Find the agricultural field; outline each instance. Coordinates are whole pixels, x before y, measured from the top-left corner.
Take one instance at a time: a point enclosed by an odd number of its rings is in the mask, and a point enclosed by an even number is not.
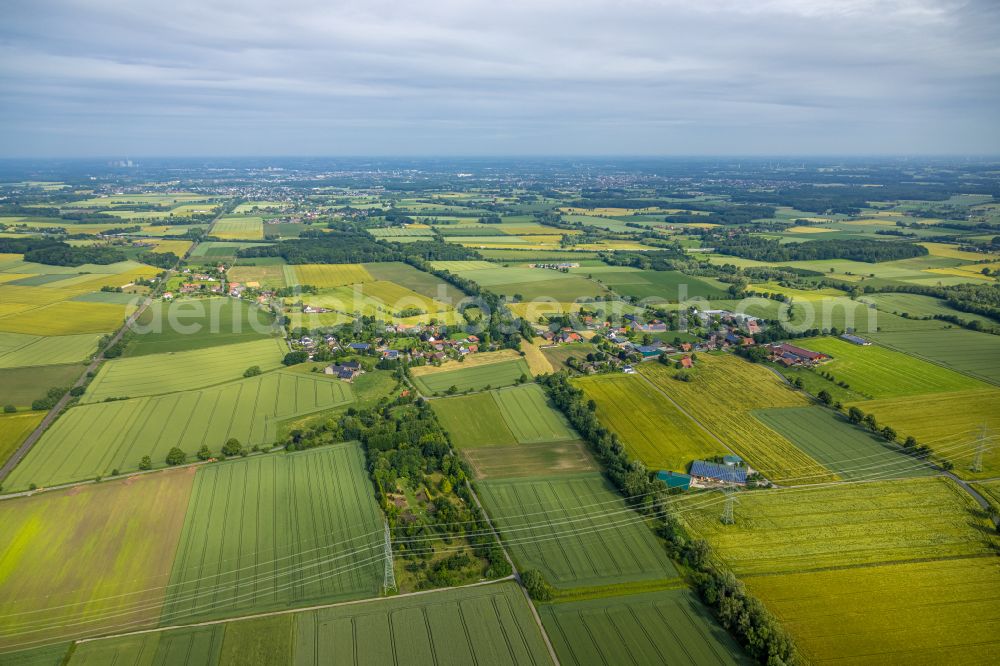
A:
[[[55,387],[69,388],[83,374],[84,366],[79,364],[32,366],[0,369],[0,406],[12,405],[19,409],[29,408],[34,400],[44,397],[49,389]]]
[[[487,480],[478,482],[481,499],[494,519],[502,538],[521,568],[538,568],[550,583],[559,589],[674,578],[677,573],[661,545],[639,514],[628,508],[620,497],[598,473],[513,480]]]
[[[209,230],[209,235],[224,240],[264,240],[263,223],[263,218],[254,216],[224,216],[216,221]]]
[[[462,454],[472,468],[477,479],[496,479],[534,477],[552,477],[556,475],[599,471],[599,467],[582,441],[568,440],[536,444],[527,444],[479,446],[463,449]]]
[[[984,482],[971,484],[992,506],[1000,510],[1000,480],[993,480]]]
[[[115,468],[122,472],[135,470],[143,456],[149,455],[155,468],[163,466],[167,452],[175,446],[185,451],[190,460],[203,444],[216,454],[229,438],[235,437],[246,447],[271,445],[275,440],[282,420],[350,403],[354,399],[350,384],[321,375],[278,371],[206,389],[72,407],[50,427],[23,461],[11,473],[5,483],[10,490],[27,488],[32,483],[44,486],[109,475]],[[80,432],[88,432],[88,437],[80,439]]]
[[[516,445],[517,441],[503,417],[492,391],[487,391],[465,396],[459,396],[430,401],[432,406],[442,426],[449,435],[453,446],[460,449],[497,446],[506,447]]]
[[[220,624],[147,633],[117,638],[100,639],[79,643],[72,652],[68,663],[74,666],[104,666],[108,664],[119,666],[146,666],[150,664],[165,665],[195,664],[199,666],[208,666],[220,663],[222,644],[228,626]]]
[[[180,299],[173,301],[155,301],[138,319],[132,328],[133,334],[123,355],[127,357],[185,351],[224,345],[230,345],[270,337],[274,334],[273,317],[269,312],[240,300],[223,297],[198,299]]]
[[[676,302],[689,300],[693,298],[714,300],[728,297],[725,285],[719,286],[708,279],[692,277],[676,271],[631,270],[621,267],[609,266],[607,270],[596,272],[595,268],[582,267],[573,271],[579,274],[592,274],[596,280],[623,296],[632,297],[650,302]]]
[[[263,266],[237,265],[227,271],[228,281],[241,283],[245,286],[271,288],[282,288],[287,286],[285,266],[281,265],[267,265]]]
[[[23,649],[93,634],[113,628],[150,626],[157,622],[194,478],[193,469],[168,471],[19,498],[0,501],[0,521],[5,527],[0,536],[0,613],[5,617],[4,632],[0,639],[0,651]]]
[[[254,212],[256,209],[273,211],[283,208],[289,205],[288,203],[275,201],[249,201],[240,204],[232,211],[236,214],[245,214]]]
[[[902,453],[900,445],[887,443],[883,438],[849,422],[843,416],[817,406],[757,410],[752,414],[765,425],[781,435],[845,480],[871,480],[930,475],[935,473],[927,464]],[[783,483],[790,485],[808,483],[808,474],[805,478],[786,478]]]
[[[779,407],[808,406],[806,399],[782,383],[780,379],[765,368],[731,355],[717,356],[701,354],[691,381],[680,381],[674,378],[676,371],[658,363],[647,363],[639,365],[639,374],[650,381],[653,389],[661,391],[670,398],[687,414],[746,460],[750,466],[772,481],[807,476],[816,483],[834,480],[834,475],[788,440],[766,426],[753,416],[752,410]]]
[[[362,283],[373,281],[374,279],[364,266],[359,264],[300,264],[286,267],[294,277],[289,276],[286,280],[288,285],[310,285],[319,288],[329,288]]]
[[[515,583],[503,582],[478,587],[441,591],[414,597],[391,599],[295,614],[294,665],[299,666],[339,663],[361,666],[367,664],[441,663],[466,664],[480,663],[499,664],[550,664],[551,660],[524,596]]]
[[[566,363],[570,358],[574,358],[578,360],[585,359],[587,354],[596,351],[596,347],[592,344],[588,343],[574,343],[555,346],[549,346],[541,347],[541,351],[551,364],[557,371],[563,369]]]
[[[35,429],[45,416],[45,412],[28,412],[24,413],[4,414],[0,417],[0,465],[6,462],[30,433]]]
[[[986,317],[965,312],[951,308],[944,300],[919,294],[897,293],[880,293],[864,295],[863,300],[875,303],[878,309],[895,314],[906,314],[917,317],[932,317],[937,315],[958,317],[963,320],[993,321]]]
[[[191,259],[203,258],[208,261],[230,258],[234,258],[238,250],[250,247],[266,247],[272,243],[237,242],[218,241],[200,242],[191,252]]]
[[[871,335],[872,339],[880,345],[926,360],[994,384],[1000,384],[1000,337],[958,328],[951,328],[943,330],[928,332],[906,332],[876,333]]]
[[[461,449],[478,447],[551,442],[576,439],[576,436],[560,413],[550,406],[543,390],[536,383],[522,386],[500,389],[471,395],[435,400],[431,403],[443,426],[451,436],[453,445]]]
[[[0,317],[0,332],[20,333],[30,335],[65,336],[70,335],[107,333],[113,331],[121,326],[128,314],[127,306],[111,304],[64,301],[46,305],[12,315]]]
[[[982,556],[993,554],[995,538],[990,536],[989,522],[978,510],[974,500],[950,479],[932,477],[740,493],[735,510],[735,525],[724,525],[719,519],[722,493],[715,493],[717,502],[704,494],[689,496],[678,503],[677,515],[695,535],[708,540],[717,556],[739,576],[791,573],[850,566],[869,566],[919,560]]]
[[[463,291],[433,275],[417,269],[405,263],[397,262],[363,263],[364,269],[376,280],[393,282],[424,296],[454,307],[467,296]]]
[[[501,387],[515,384],[523,376],[530,377],[530,372],[524,359],[518,359],[458,369],[451,369],[431,374],[423,374],[413,377],[414,384],[424,395],[444,394],[454,387],[456,392],[477,391],[490,387]]]
[[[556,651],[561,664],[577,666],[624,663],[643,664],[673,663],[700,664],[742,664],[747,662],[742,650],[716,622],[691,592],[680,589],[574,602],[546,604],[539,607],[539,614]]]
[[[1000,389],[978,390],[861,402],[855,404],[865,412],[873,414],[879,423],[892,426],[902,438],[913,435],[920,443],[929,445],[936,454],[954,463],[954,474],[969,479],[989,478],[1000,474],[1000,448],[995,445],[986,449],[983,456],[983,471],[978,473],[971,470],[978,446],[976,442],[983,426],[995,428],[996,419],[1000,411]]]
[[[651,470],[686,471],[691,461],[729,453],[728,449],[684,414],[662,393],[651,389],[640,376],[617,374],[581,378],[574,381],[575,386],[583,390],[587,399],[597,402],[597,416],[603,424],[617,434],[630,454],[644,463]]]
[[[161,621],[165,623],[292,607],[313,602],[328,602],[377,596],[382,582],[382,515],[376,503],[359,445],[347,443],[299,453],[253,457],[201,467],[196,475]]]
[[[893,351],[876,345],[862,346],[832,337],[822,337],[794,341],[797,346],[829,355],[833,359],[822,364],[821,369],[834,375],[835,381],[845,381],[852,390],[870,398],[883,398],[985,388],[984,384],[972,378],[903,353]]]
[[[894,563],[870,567],[853,567],[807,572],[793,572],[778,576],[762,576],[746,579],[750,591],[763,600],[795,640],[800,653],[813,664],[838,664],[989,663],[988,655],[1000,651],[1000,635],[994,629],[1000,621],[1000,608],[995,591],[1000,588],[1000,564],[995,556],[980,557]]]
[[[147,396],[201,388],[240,379],[249,367],[256,366],[265,371],[278,368],[287,349],[283,340],[276,338],[265,339],[203,349],[109,360],[105,362],[89,386],[81,402],[94,403],[110,398]]]
[[[183,257],[193,245],[192,241],[182,240],[155,240],[155,246],[151,251],[155,253],[164,253],[171,252],[179,257]]]
[[[18,367],[58,365],[81,362],[87,359],[96,352],[101,335],[93,333],[57,336],[44,336],[19,333],[0,333],[0,368],[14,368]]]

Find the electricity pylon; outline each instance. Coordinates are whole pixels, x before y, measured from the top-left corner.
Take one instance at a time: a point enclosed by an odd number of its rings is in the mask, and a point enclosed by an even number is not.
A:
[[[991,438],[988,436],[989,430],[984,422],[977,443],[977,445],[975,457],[971,469],[972,472],[982,472],[983,454],[989,450],[988,444]]]
[[[383,591],[386,595],[390,590],[395,591],[396,585],[394,573],[390,534],[388,524],[386,521],[384,533],[384,574]]]
[[[728,487],[723,491],[725,494],[725,501],[722,514],[720,519],[723,524],[730,525],[735,523],[734,515],[735,495],[735,489]]]

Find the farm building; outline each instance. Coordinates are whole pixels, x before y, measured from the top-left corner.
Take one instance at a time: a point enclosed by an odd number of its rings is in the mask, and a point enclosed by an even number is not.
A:
[[[666,484],[668,489],[673,489],[678,488],[682,490],[689,490],[692,478],[687,474],[677,472],[660,470],[656,473],[656,478]]]
[[[771,345],[772,360],[782,363],[784,365],[814,365],[829,359],[830,357],[826,354],[805,349],[786,343]]]
[[[357,376],[363,373],[361,366],[357,361],[351,361],[341,364],[333,364],[324,369],[325,374],[337,376],[339,378],[346,381],[351,381]]]
[[[840,338],[853,344],[864,346],[871,345],[871,342],[861,337],[846,333],[845,333],[840,336]]]
[[[747,471],[746,467],[709,462],[696,459],[691,465],[690,474],[693,482],[712,484],[725,483],[739,485],[746,485],[747,479]]]
[[[684,356],[679,361],[681,368],[689,369],[693,367],[693,362],[690,356]]]

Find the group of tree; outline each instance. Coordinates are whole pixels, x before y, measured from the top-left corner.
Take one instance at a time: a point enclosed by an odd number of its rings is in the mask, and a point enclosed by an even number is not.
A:
[[[60,241],[43,238],[0,238],[0,253],[24,254],[24,260],[41,264],[73,267],[85,264],[109,264],[125,260],[127,256],[121,250],[113,247],[97,246],[74,247]]]
[[[897,241],[882,241],[871,239],[844,239],[816,240],[804,242],[781,243],[777,240],[744,233],[730,236],[707,230],[703,235],[704,242],[714,247],[716,252],[766,262],[803,261],[842,259],[868,263],[876,263],[928,255],[928,249],[919,244]]]

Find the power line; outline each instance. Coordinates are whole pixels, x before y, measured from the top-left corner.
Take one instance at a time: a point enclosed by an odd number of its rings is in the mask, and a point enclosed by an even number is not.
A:
[[[389,591],[397,591],[394,573],[392,549],[388,522],[386,520],[384,535],[384,572],[383,593],[387,595]]]

